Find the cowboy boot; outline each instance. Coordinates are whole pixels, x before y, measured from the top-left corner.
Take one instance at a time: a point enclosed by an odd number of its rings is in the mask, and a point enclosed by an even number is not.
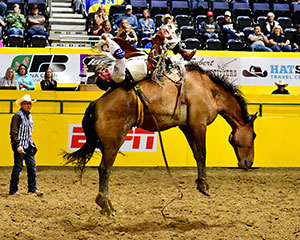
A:
[[[184,49],[180,49],[180,50],[179,52],[184,59],[184,60],[189,61],[190,61],[195,54],[197,50],[198,49],[194,49],[190,51]]]

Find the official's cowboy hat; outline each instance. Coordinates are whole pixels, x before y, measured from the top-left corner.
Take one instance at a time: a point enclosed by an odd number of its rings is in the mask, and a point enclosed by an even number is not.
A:
[[[262,71],[261,67],[257,66],[251,66],[249,70],[250,71],[244,70],[243,71],[243,76],[248,77],[265,77],[269,74],[268,73],[265,69],[265,71]]]
[[[285,80],[280,80],[274,83],[278,86],[285,86],[285,87],[289,85],[283,81]]]
[[[29,94],[25,94],[23,97],[16,100],[16,104],[19,108],[20,107],[22,103],[26,101],[27,102],[34,102],[37,100],[32,100],[30,95]]]
[[[166,15],[162,16],[161,21],[164,22],[166,18],[170,18],[171,21],[173,21],[174,17],[169,14],[164,14]]]

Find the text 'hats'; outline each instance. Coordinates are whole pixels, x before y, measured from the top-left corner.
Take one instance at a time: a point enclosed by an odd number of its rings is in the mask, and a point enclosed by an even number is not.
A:
[[[224,14],[224,16],[228,16],[231,17],[231,12],[230,11],[226,11]]]
[[[30,95],[29,94],[25,94],[23,97],[16,100],[16,104],[19,108],[20,107],[22,103],[26,101],[27,102],[35,102],[35,99],[34,101],[32,100]]]
[[[280,80],[274,83],[278,86],[285,86],[285,87],[289,85],[283,81],[285,80],[280,79],[282,80]]]
[[[212,11],[208,11],[207,14],[207,16],[213,16],[213,12]]]
[[[125,10],[131,9],[132,11],[132,6],[130,5],[126,5]]]
[[[166,18],[169,18],[172,22],[174,18],[174,17],[169,14],[164,14],[166,15],[162,16],[161,21],[164,22]]]

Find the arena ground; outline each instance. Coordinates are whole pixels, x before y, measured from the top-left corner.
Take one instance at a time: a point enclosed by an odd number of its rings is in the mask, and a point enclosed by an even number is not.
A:
[[[82,184],[73,183],[77,176],[72,167],[38,167],[38,187],[45,192],[43,197],[38,197],[26,194],[26,171],[22,172],[21,177],[20,190],[23,195],[19,197],[7,195],[11,168],[0,168],[0,239],[73,239],[140,239],[144,240],[153,239],[163,240],[168,239],[213,239],[232,239],[253,240],[257,239],[276,240],[287,240],[300,239],[300,203],[299,199],[300,173],[300,168],[263,168],[246,171],[237,169],[217,168],[208,168],[208,178],[211,196],[206,198],[195,189],[196,168],[172,168],[172,173],[180,184],[184,195],[182,200],[173,202],[165,211],[169,220],[169,225],[164,222],[160,210],[166,202],[176,196],[177,192],[170,180],[165,168],[114,168],[111,180],[111,198],[117,212],[115,216],[110,218],[100,215],[99,209],[94,200],[98,189],[98,176],[96,168],[87,168]]]

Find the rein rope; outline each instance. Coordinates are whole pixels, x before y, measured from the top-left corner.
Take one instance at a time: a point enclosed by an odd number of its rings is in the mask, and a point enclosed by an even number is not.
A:
[[[169,206],[172,202],[176,200],[180,200],[183,198],[183,194],[178,184],[171,173],[168,163],[166,155],[164,148],[163,141],[161,133],[158,122],[154,114],[151,112],[146,103],[150,103],[149,99],[146,97],[142,91],[141,87],[138,85],[137,85],[133,88],[137,96],[138,96],[145,107],[149,112],[156,126],[158,132],[161,149],[165,165],[169,176],[176,188],[178,190],[179,196],[175,197],[168,202],[161,210],[161,213],[166,223],[168,224],[168,221],[164,211],[168,205]],[[139,124],[142,125],[142,123]]]

